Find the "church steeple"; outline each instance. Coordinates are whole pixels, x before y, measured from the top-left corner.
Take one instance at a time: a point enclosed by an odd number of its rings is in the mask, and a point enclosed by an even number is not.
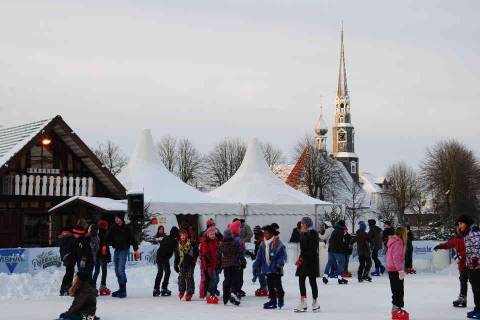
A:
[[[349,91],[348,91],[345,61],[344,35],[342,22],[340,54],[340,59],[338,83],[337,94],[335,102],[336,107],[335,118],[335,124],[333,128],[333,155],[338,161],[342,162],[348,171],[357,182],[358,180],[358,158],[355,152],[354,136],[355,134],[354,128],[351,122],[351,115]]]

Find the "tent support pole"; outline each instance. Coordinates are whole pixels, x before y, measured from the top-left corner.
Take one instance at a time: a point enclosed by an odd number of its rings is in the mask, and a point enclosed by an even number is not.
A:
[[[315,228],[316,232],[318,230],[317,221],[318,221],[317,212],[318,204],[314,204],[314,208],[315,220]]]

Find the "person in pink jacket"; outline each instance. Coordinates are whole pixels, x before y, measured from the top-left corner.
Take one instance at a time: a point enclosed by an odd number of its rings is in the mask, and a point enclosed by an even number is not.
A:
[[[404,304],[404,293],[405,261],[405,249],[407,238],[407,229],[404,227],[400,227],[395,230],[394,235],[389,237],[387,244],[387,254],[386,258],[392,296],[392,320],[409,320],[409,315],[407,311],[403,310]]]

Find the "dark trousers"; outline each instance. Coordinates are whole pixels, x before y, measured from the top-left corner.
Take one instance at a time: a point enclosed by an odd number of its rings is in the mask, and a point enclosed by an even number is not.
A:
[[[399,308],[403,308],[404,306],[404,280],[400,280],[399,277],[399,273],[397,272],[388,272],[390,283],[392,295],[392,304],[397,307]]]
[[[309,281],[312,293],[312,297],[313,299],[317,299],[318,295],[318,288],[316,280],[316,277],[309,276]],[[306,276],[299,276],[299,284],[301,297],[306,297]]]
[[[344,272],[348,272],[349,270],[348,271],[349,267],[349,262],[350,254],[345,254],[345,261]]]
[[[100,287],[106,287],[107,267],[107,262],[105,259],[97,257],[94,268],[93,281],[93,285],[95,289],[97,281],[100,271],[102,272]]]
[[[381,250],[374,250],[376,249],[372,250],[372,258],[374,262],[375,266],[376,270],[377,269],[381,268],[382,264],[378,257],[378,252]]]
[[[460,296],[467,297],[468,287],[468,272],[469,271],[465,270],[459,273],[460,289]]]
[[[218,283],[219,281],[219,276],[216,270],[213,270],[209,272],[206,269],[205,271],[208,276],[207,278],[206,289],[210,296],[216,296]]]
[[[77,265],[78,272],[79,271],[86,273],[88,275],[89,283],[93,285],[92,280],[92,276],[94,268],[94,263],[86,263],[84,267],[83,268],[80,266],[80,262],[78,262]]]
[[[192,265],[194,266],[182,266],[179,271],[178,281],[179,293],[185,294],[185,291],[187,295],[193,295],[195,290],[194,273],[194,267],[196,266]]]
[[[163,278],[162,286],[162,290],[167,290],[168,288],[169,280],[171,273],[170,265],[169,260],[165,260],[167,261],[157,261],[157,274],[155,280],[154,288],[155,290],[159,290],[162,279]]]
[[[359,260],[358,277],[359,279],[363,279],[364,277],[368,276],[369,272],[371,268],[372,262],[370,257],[364,256],[359,256]]]
[[[405,268],[408,269],[412,269],[413,267],[413,247],[409,247],[406,249],[405,262]]]
[[[469,269],[468,272],[469,281],[470,281],[474,297],[475,308],[474,309],[475,312],[480,312],[480,269]]]
[[[238,276],[241,269],[240,267],[228,267],[224,269],[223,294],[223,300],[225,304],[229,301],[232,292],[236,293],[239,289],[239,276]]]
[[[269,294],[269,298],[272,299],[278,298],[279,300],[283,300],[284,294],[284,292],[281,280],[281,275],[277,273],[271,273],[267,274],[267,283]]]
[[[63,278],[62,281],[60,292],[63,293],[68,292],[68,289],[71,287],[74,275],[75,266],[73,265],[68,265],[66,266],[65,267],[65,273]]]

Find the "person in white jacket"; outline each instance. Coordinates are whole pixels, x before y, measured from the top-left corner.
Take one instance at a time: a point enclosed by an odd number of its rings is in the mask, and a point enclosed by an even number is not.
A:
[[[330,221],[326,221],[325,220],[324,225],[325,230],[323,234],[319,234],[319,237],[320,241],[324,241],[328,248],[330,238],[334,230],[333,226],[332,228],[332,224]]]

